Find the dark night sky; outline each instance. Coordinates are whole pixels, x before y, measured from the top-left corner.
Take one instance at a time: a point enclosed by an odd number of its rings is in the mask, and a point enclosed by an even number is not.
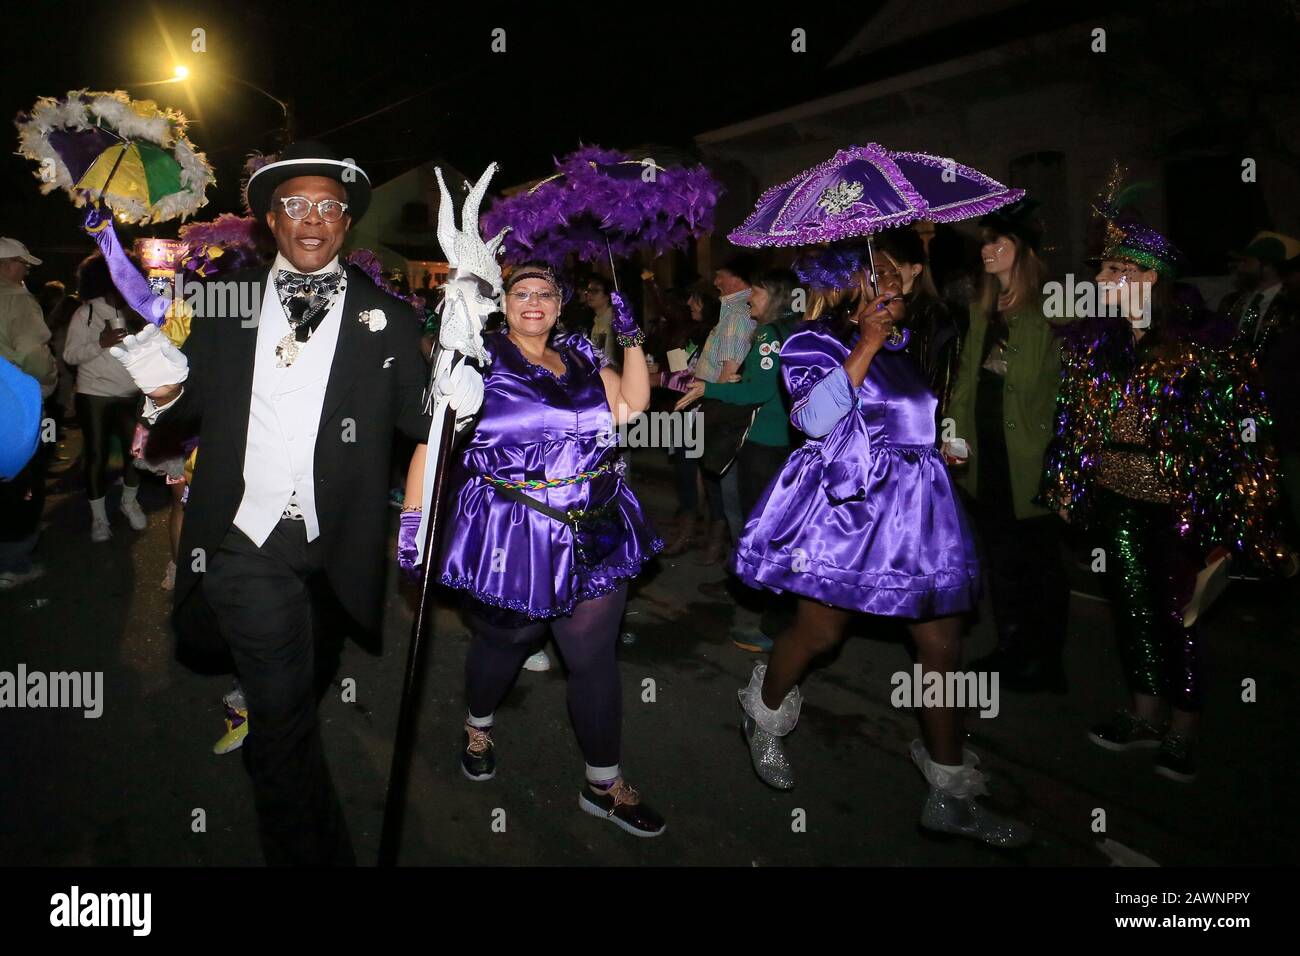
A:
[[[827,64],[883,4],[883,0],[776,6],[613,0],[598,4],[531,3],[397,4],[378,2],[127,0],[117,3],[39,2],[7,6],[0,42],[0,113],[11,118],[42,95],[61,96],[71,89],[123,90],[184,111],[191,121],[190,137],[214,165],[218,180],[198,218],[239,210],[238,185],[247,153],[278,149],[282,116],[277,104],[227,77],[236,77],[292,102],[296,136],[322,138],[341,155],[355,158],[378,184],[430,159],[443,159],[472,177],[493,159],[503,165],[495,184],[505,186],[546,174],[553,159],[583,142],[618,148],[646,145],[685,147],[700,133],[935,61],[996,37],[1003,41],[1078,14],[1056,0],[1004,10],[837,67]],[[0,234],[22,238],[37,253],[67,259],[89,246],[79,229],[81,214],[61,192],[40,196],[32,163],[13,153],[0,149]],[[188,84],[138,85],[167,78],[177,61],[190,66],[195,77]],[[808,52],[791,52],[791,29],[807,30]],[[206,54],[191,53],[191,31],[206,30]],[[494,27],[506,29],[506,54],[491,52]],[[152,234],[174,235],[176,222],[146,229]],[[32,282],[53,277],[39,269]]]
[[[241,167],[248,151],[276,149],[282,115],[272,100],[213,74],[214,69],[253,83],[292,103],[297,137],[321,136],[342,155],[355,157],[377,183],[439,156],[472,176],[493,158],[503,164],[498,184],[516,183],[548,171],[552,157],[585,142],[619,148],[649,142],[688,146],[698,132],[766,112],[838,85],[826,77],[825,62],[854,34],[876,4],[848,4],[786,15],[736,13],[723,6],[613,3],[598,5],[307,3],[158,2],[11,5],[0,42],[0,112],[10,118],[41,95],[61,96],[73,88],[118,89],[183,110],[192,122],[190,136],[215,165],[218,181],[200,218],[236,208]],[[0,233],[24,238],[37,254],[79,243],[78,216],[62,193],[40,197],[30,163],[9,148],[0,157]],[[194,83],[141,87],[133,84],[166,78],[176,60],[192,65]],[[809,53],[790,53],[790,30],[797,25],[809,31]],[[192,29],[206,30],[207,53],[190,53]],[[506,29],[506,54],[491,53],[491,30]]]

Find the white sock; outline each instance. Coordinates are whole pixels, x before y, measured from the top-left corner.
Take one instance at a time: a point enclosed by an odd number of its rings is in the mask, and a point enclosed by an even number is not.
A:
[[[136,501],[138,492],[138,486],[123,486],[122,505]]]
[[[89,502],[93,517],[96,521],[107,522],[106,505],[106,498],[102,497],[98,499],[89,499]]]
[[[935,767],[946,772],[951,775],[959,773],[964,769],[964,765],[944,765],[936,763],[932,761]]]
[[[482,730],[492,729],[494,723],[494,713],[484,717],[477,717],[467,711],[466,724],[471,727]]]
[[[607,767],[594,767],[586,765],[586,777],[588,782],[597,786],[601,789],[608,789],[621,774],[620,764]]]

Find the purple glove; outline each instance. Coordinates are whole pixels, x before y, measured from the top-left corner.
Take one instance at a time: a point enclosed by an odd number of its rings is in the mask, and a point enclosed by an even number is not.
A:
[[[611,326],[616,335],[619,345],[625,349],[639,347],[645,342],[645,334],[637,325],[631,309],[627,304],[619,291],[610,292],[611,304],[613,308],[613,315]]]
[[[417,580],[419,570],[417,548],[417,535],[421,519],[421,511],[402,511],[399,518],[399,530],[397,550],[397,556],[399,567],[409,580]]]
[[[82,225],[95,241],[101,251],[114,284],[130,308],[150,323],[161,327],[170,304],[169,298],[156,295],[150,287],[146,278],[136,270],[122,247],[113,227],[111,211],[106,208],[91,206]]]

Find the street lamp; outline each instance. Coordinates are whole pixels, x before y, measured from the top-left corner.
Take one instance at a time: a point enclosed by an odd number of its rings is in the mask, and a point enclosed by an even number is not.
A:
[[[292,110],[290,104],[251,82],[225,72],[213,69],[209,72],[213,75],[244,86],[260,94],[275,103],[281,109],[284,119],[283,129],[285,145],[293,141],[293,133]],[[192,72],[185,65],[177,64],[173,70],[173,77],[167,80],[159,81],[155,84],[140,84],[143,85],[153,85],[183,82],[190,78]]]
[[[246,87],[269,99],[281,108],[284,119],[283,127],[284,141],[283,145],[287,145],[293,141],[293,132],[292,109],[290,104],[251,82],[219,70],[212,70],[211,74]],[[139,88],[173,84],[185,82],[191,78],[191,71],[186,65],[178,64],[173,67],[173,75],[166,79],[141,83],[129,84],[133,87]]]

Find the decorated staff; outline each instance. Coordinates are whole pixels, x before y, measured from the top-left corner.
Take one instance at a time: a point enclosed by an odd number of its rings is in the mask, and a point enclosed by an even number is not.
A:
[[[482,403],[483,377],[467,360],[486,367],[490,361],[482,340],[483,324],[501,301],[501,269],[495,258],[505,230],[485,244],[478,231],[478,209],[497,166],[492,162],[466,197],[459,231],[455,225],[454,209],[440,169],[435,171],[441,194],[437,236],[451,268],[443,299],[438,348],[434,356],[432,380],[435,384],[427,398],[426,407],[432,415],[426,444],[419,447],[410,473],[417,478],[418,499],[411,501],[412,482],[408,480],[407,502],[399,518],[398,560],[407,574],[422,566],[419,603],[413,624],[389,777],[380,849],[380,865],[392,865],[396,860],[408,776],[417,699],[415,689],[423,657],[424,639],[432,620],[432,595],[435,582],[424,556],[438,553],[443,530],[439,520],[443,507],[447,471],[455,431],[466,426]],[[470,414],[457,418],[454,409],[463,408]]]

